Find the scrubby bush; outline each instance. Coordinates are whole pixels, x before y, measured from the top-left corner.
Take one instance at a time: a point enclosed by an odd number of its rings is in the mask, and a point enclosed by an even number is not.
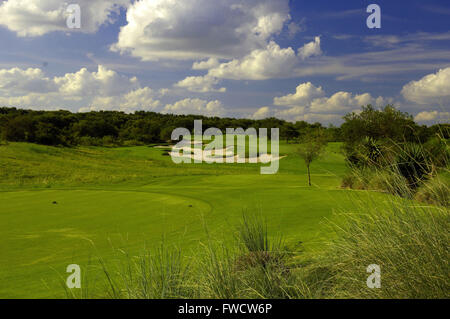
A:
[[[86,136],[82,136],[77,139],[79,145],[86,146],[101,146],[102,144],[102,139],[94,137]]]
[[[353,166],[359,167],[380,166],[383,162],[383,144],[375,139],[366,136],[360,141],[356,143],[348,143],[344,145],[344,151],[346,155],[347,161]]]
[[[106,147],[110,147],[121,146],[122,144],[122,142],[118,139],[117,139],[112,136],[108,135],[109,136],[104,136],[102,139],[102,145]]]
[[[407,179],[409,184],[411,188],[415,188],[419,186],[432,172],[432,160],[429,155],[421,144],[409,143],[401,144],[396,155],[395,163],[401,175]]]
[[[141,146],[145,144],[141,142],[136,140],[126,140],[122,142],[122,146]]]
[[[439,167],[445,167],[449,163],[450,153],[450,149],[447,144],[447,140],[442,137],[438,135],[428,140],[424,145],[424,148],[429,158],[433,170]]]
[[[351,171],[343,178],[341,186],[347,188],[365,190],[377,190],[386,192],[408,198],[412,198],[419,187],[429,179],[436,175],[438,169],[448,166],[449,150],[446,140],[437,136],[424,144],[412,143],[407,142],[401,143],[386,142],[382,143],[369,138],[363,138],[359,146],[352,150],[355,164],[351,164]],[[423,189],[418,198],[427,198],[426,191]]]

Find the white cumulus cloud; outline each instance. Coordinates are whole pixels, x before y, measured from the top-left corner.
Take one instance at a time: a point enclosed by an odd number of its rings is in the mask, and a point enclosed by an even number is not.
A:
[[[119,75],[118,73],[99,64],[97,72],[90,72],[85,68],[80,69],[77,73],[68,73],[61,77],[57,77],[53,80],[59,88],[60,93],[71,96],[90,96],[97,95],[104,96],[119,95],[139,86],[138,80],[135,77],[131,78]]]
[[[194,62],[193,66],[192,67],[193,70],[208,70],[212,68],[214,68],[220,65],[220,63],[218,59],[214,58],[210,58],[210,59],[203,61],[198,62]]]
[[[425,111],[418,113],[414,118],[415,121],[421,123],[438,122],[445,123],[449,123],[450,121],[450,112],[427,111],[426,111]]]
[[[313,42],[310,42],[304,45],[303,47],[299,48],[298,53],[299,57],[304,60],[305,59],[314,56],[318,56],[322,54],[321,45],[321,41],[320,37],[316,36]]]
[[[120,74],[99,64],[97,71],[90,72],[85,67],[74,73],[67,73],[63,76],[50,78],[40,69],[36,68],[22,69],[17,68],[7,69],[0,69],[0,105],[33,108],[55,109],[61,107],[79,111],[98,110],[118,110],[128,112],[139,110],[156,110],[162,105],[158,99],[164,94],[165,90],[154,91],[148,87],[141,87],[136,77],[128,77]]]
[[[274,107],[264,107],[259,109],[253,114],[253,118],[263,118],[272,116],[289,121],[302,121],[328,123],[332,123],[337,124],[342,121],[342,116],[350,112],[357,111],[363,106],[370,104],[377,106],[382,106],[393,101],[382,97],[374,98],[370,93],[356,94],[343,91],[337,92],[330,96],[326,96],[325,92],[322,87],[313,85],[310,81],[297,86],[295,93],[289,94],[279,97],[274,97]]]
[[[297,63],[297,56],[292,48],[282,48],[277,44],[275,42],[271,41],[266,48],[254,50],[248,55],[241,59],[235,59],[210,70],[209,74],[215,77],[219,78],[239,80],[262,80],[283,77],[287,74],[290,74]]]
[[[379,104],[383,104],[384,99],[378,99],[374,98],[368,93],[361,94],[359,95],[355,95],[349,92],[345,92],[341,91],[334,94],[328,98],[322,98],[313,100],[310,106],[310,111],[318,113],[331,113],[348,112],[366,105],[370,104],[375,105]]]
[[[78,0],[73,3],[80,4],[81,14],[81,29],[69,29],[66,22],[68,17],[67,8],[68,3],[58,0],[5,0],[0,6],[0,24],[17,33],[18,36],[41,36],[47,33],[55,31],[60,31],[64,32],[75,31],[90,33],[96,32],[101,25],[112,22],[113,15],[118,13],[121,7],[126,7],[130,2],[130,0],[113,0],[109,1],[97,0]]]
[[[442,69],[435,73],[424,76],[423,78],[417,81],[412,81],[404,86],[401,93],[405,99],[419,104],[438,103],[446,104],[449,108],[450,100],[450,67],[448,68]]]
[[[265,47],[270,37],[282,31],[285,24],[290,20],[288,0],[214,0],[141,0],[133,3],[127,10],[127,24],[121,28],[117,43],[112,46],[112,50],[124,53],[128,53],[143,60],[175,59],[180,60],[195,60],[213,58],[224,58],[229,59],[242,56],[253,50]]]
[[[44,93],[57,90],[57,87],[53,80],[45,76],[41,69],[37,68],[29,68],[25,70],[18,68],[13,68],[9,69],[0,69],[0,91],[2,91],[3,95],[12,95],[16,94],[37,92]]]
[[[292,47],[282,48],[274,41],[270,41],[265,48],[256,49],[247,55],[241,58],[237,58],[219,65],[210,69],[208,74],[217,78],[237,80],[264,80],[278,78],[288,78],[296,76],[296,70],[301,67],[303,60],[315,54],[297,55]],[[301,49],[309,46],[312,43],[306,43]],[[320,47],[320,40],[318,46]]]
[[[316,87],[310,82],[306,82],[308,83],[303,83],[297,86],[295,93],[286,95],[281,97],[274,97],[274,105],[282,106],[297,105],[302,105],[311,101],[312,99],[324,96],[325,92],[323,91],[322,87]]]
[[[175,84],[176,87],[183,88],[187,89],[188,91],[201,93],[214,92],[219,92],[223,93],[226,92],[226,88],[222,87],[223,88],[214,88],[219,82],[219,80],[209,75],[204,76],[194,76],[188,77],[182,80]]]
[[[226,114],[226,112],[221,102],[217,100],[212,101],[208,101],[200,99],[196,99],[186,98],[188,99],[180,100],[173,104],[168,104],[163,108],[163,113],[178,114],[189,114],[209,116],[222,116]]]
[[[136,111],[156,111],[161,106],[161,102],[155,99],[156,94],[150,87],[144,87],[129,92],[119,96],[99,96],[94,98],[89,107],[83,107],[78,110],[81,112],[95,111],[104,110],[114,110],[129,113]]]
[[[258,120],[268,118],[274,115],[273,114],[273,113],[269,106],[266,106],[259,108],[257,111],[253,113],[252,118]]]

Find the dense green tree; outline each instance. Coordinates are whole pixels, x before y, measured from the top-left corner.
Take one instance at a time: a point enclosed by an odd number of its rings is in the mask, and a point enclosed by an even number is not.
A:
[[[6,123],[4,126],[4,135],[7,141],[15,141],[34,142],[35,125],[32,117],[25,115],[20,115],[13,118],[6,119]]]
[[[375,109],[372,105],[368,105],[362,108],[362,112],[358,113],[352,112],[344,117],[345,122],[342,124],[341,129],[342,136],[345,142],[355,142],[361,140],[365,137],[370,137],[377,140],[382,139],[390,139],[399,142],[415,140],[415,132],[417,132],[419,126],[414,121],[411,115],[400,111],[396,109],[391,105],[387,105],[384,109],[380,110]]]
[[[340,133],[344,142],[344,151],[349,162],[354,165],[364,164],[364,161],[360,162],[360,158],[370,157],[370,154],[360,154],[363,149],[371,150],[363,141],[369,137],[371,142],[376,141],[382,141],[391,143],[414,142],[421,138],[417,135],[420,130],[420,126],[415,123],[412,117],[407,113],[402,112],[389,105],[379,110],[370,105],[363,107],[361,113],[354,113],[347,114],[344,118],[345,122],[342,124]]]
[[[295,128],[294,124],[287,122],[289,123],[284,123],[284,125],[282,125],[280,134],[282,138],[286,139],[286,141],[288,144],[290,140],[294,140],[298,138],[300,135],[299,131]]]
[[[59,129],[54,125],[50,123],[44,122],[38,122],[36,126],[35,136],[35,140],[33,141],[39,144],[50,145],[59,145],[64,143],[64,139],[61,135],[61,130]]]

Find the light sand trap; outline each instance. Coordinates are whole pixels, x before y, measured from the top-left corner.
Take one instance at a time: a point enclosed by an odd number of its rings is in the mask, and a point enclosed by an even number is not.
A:
[[[169,152],[169,155],[176,158],[188,158],[199,161],[213,161],[217,160],[217,156],[220,158],[228,158],[233,157],[235,162],[239,162],[241,159],[239,155],[235,155],[233,149],[235,148],[232,146],[218,150],[206,150],[198,149],[187,146],[181,147],[172,147],[172,152]],[[280,156],[273,156],[270,154],[264,154],[258,157],[248,158],[244,158],[244,163],[269,163],[273,161],[279,160],[287,156],[278,157]],[[182,153],[179,151],[183,151]]]

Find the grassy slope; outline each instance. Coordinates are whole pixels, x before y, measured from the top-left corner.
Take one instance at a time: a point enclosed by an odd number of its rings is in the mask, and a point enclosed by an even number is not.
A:
[[[339,189],[340,179],[346,169],[338,144],[330,144],[324,157],[312,165],[313,188],[306,187],[306,169],[301,160],[295,156],[295,145],[281,144],[281,154],[289,156],[281,160],[279,175],[261,176],[257,164],[211,164],[174,165],[169,156],[162,156],[163,150],[146,147],[137,147],[110,149],[102,148],[85,148],[65,149],[18,143],[0,147],[0,227],[2,252],[0,256],[0,297],[61,297],[64,293],[60,286],[66,266],[71,263],[85,264],[91,259],[108,256],[111,246],[126,246],[130,252],[136,252],[144,246],[156,245],[165,237],[164,241],[194,251],[199,241],[206,238],[205,226],[214,238],[229,240],[243,210],[260,211],[267,219],[273,233],[281,233],[292,245],[301,242],[306,256],[315,254],[323,248],[320,242],[330,236],[321,225],[330,216],[334,209],[348,208],[352,192]]]

